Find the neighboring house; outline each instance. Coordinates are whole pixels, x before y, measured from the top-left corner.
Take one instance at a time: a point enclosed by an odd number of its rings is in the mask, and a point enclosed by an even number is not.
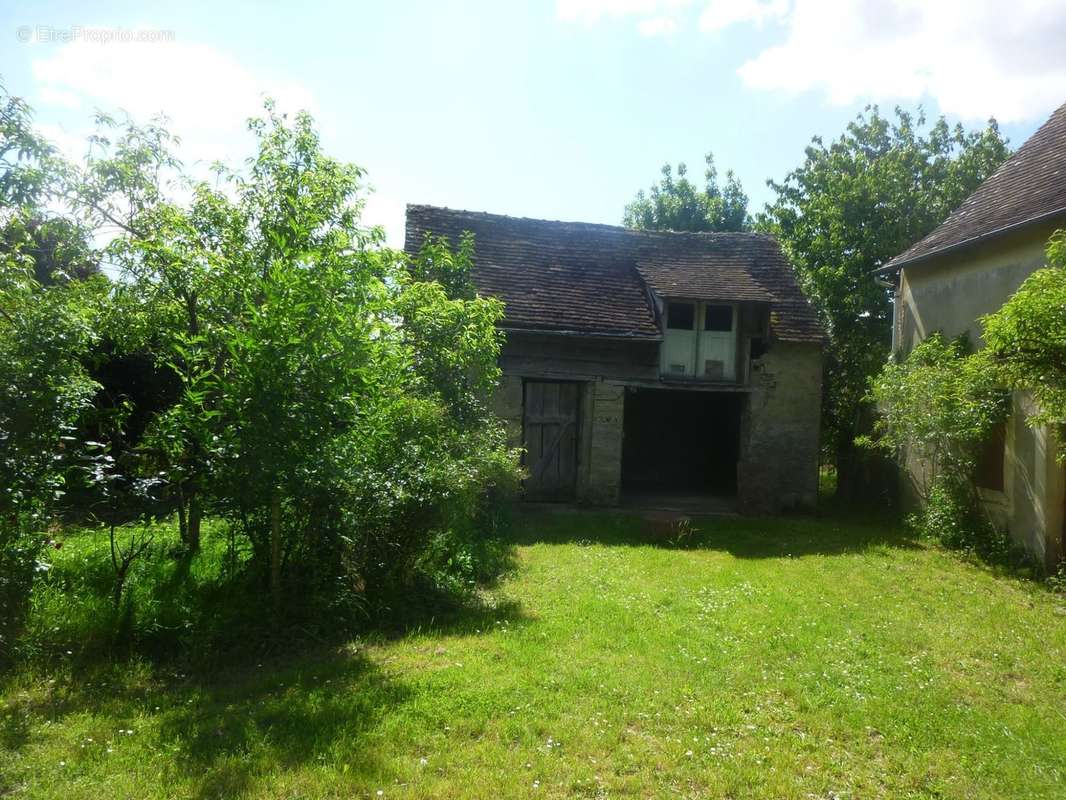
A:
[[[1045,265],[1045,248],[1054,230],[1066,227],[1066,108],[1065,104],[938,228],[878,271],[898,276],[892,350],[906,353],[934,330],[952,338],[967,331],[975,345],[981,345],[980,317],[998,310],[1031,272]],[[988,441],[977,478],[983,499],[993,516],[1020,543],[1050,567],[1064,556],[1064,469],[1056,460],[1052,430],[1028,428],[1026,419],[1033,399],[1025,392],[1015,392],[1010,421]]]
[[[415,253],[429,236],[446,238],[454,244],[466,230],[474,235],[475,256],[472,276],[479,292],[504,301],[506,341],[500,359],[503,376],[495,403],[515,442],[525,447],[526,499],[614,505],[624,502],[768,510],[815,505],[817,493],[823,333],[777,242],[770,236],[740,233],[709,234],[644,232],[603,225],[534,220],[424,206],[407,206],[406,248]]]

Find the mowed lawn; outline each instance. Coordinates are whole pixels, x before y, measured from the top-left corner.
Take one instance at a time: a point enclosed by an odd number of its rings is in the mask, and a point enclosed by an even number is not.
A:
[[[277,797],[405,797],[1066,798],[1066,600],[1034,582],[1003,576],[907,540],[884,524],[810,519],[705,521],[681,548],[662,542],[663,526],[620,515],[542,512],[521,516],[516,526],[517,569],[485,598],[485,607],[393,637],[378,637],[206,675],[138,661],[84,674],[60,667],[51,675],[16,674],[4,684],[0,750],[0,796],[74,798]]]

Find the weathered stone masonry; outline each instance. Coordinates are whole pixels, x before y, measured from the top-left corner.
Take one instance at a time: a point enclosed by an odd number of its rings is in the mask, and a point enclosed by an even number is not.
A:
[[[454,243],[472,233],[475,250],[471,277],[478,291],[503,301],[506,338],[499,361],[503,376],[494,403],[513,445],[525,447],[527,472],[525,499],[610,506],[627,501],[720,504],[733,498],[741,510],[764,513],[816,503],[823,332],[778,242],[768,235],[745,233],[685,233],[637,231],[611,226],[518,218],[426,206],[408,206],[406,249],[416,253],[428,237],[443,237]]]
[[[817,499],[822,356],[819,345],[777,342],[752,365],[751,386],[745,393],[737,496],[739,509],[751,513],[770,513],[784,509],[813,507]],[[578,445],[579,463],[576,500],[590,505],[611,506],[620,503],[623,431],[626,385],[640,386],[644,381],[619,377],[590,379],[567,366],[602,351],[602,345],[581,346],[552,340],[538,342],[535,337],[518,334],[505,347],[502,364],[520,363],[526,375],[504,373],[495,396],[495,411],[506,424],[512,446],[522,445],[523,379],[576,379],[582,387],[581,422]]]

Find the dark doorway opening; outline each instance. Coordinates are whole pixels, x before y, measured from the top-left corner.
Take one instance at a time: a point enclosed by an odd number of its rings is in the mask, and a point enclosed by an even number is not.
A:
[[[627,392],[625,403],[622,472],[622,488],[627,502],[669,498],[696,503],[702,498],[735,498],[742,409],[746,395],[736,393],[649,389],[638,389]]]

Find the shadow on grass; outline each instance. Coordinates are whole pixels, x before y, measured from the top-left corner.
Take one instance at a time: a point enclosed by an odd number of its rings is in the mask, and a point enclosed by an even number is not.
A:
[[[408,684],[387,672],[365,654],[359,639],[308,646],[306,641],[277,655],[232,659],[223,664],[187,663],[166,659],[148,660],[135,654],[130,660],[69,657],[65,663],[52,662],[48,681],[39,670],[30,691],[14,675],[0,685],[0,743],[8,751],[21,751],[33,737],[31,719],[46,720],[61,727],[65,719],[91,716],[110,729],[142,728],[145,716],[157,722],[129,743],[138,746],[148,736],[152,752],[167,752],[179,775],[192,782],[195,797],[242,797],[259,792],[261,781],[310,764],[322,765],[356,785],[373,775],[381,780],[383,768],[372,743],[374,730],[414,695]],[[427,634],[438,636],[485,634],[505,620],[510,627],[528,622],[517,603],[448,603],[433,607],[430,596],[410,597],[389,618],[389,625],[366,630],[369,641]]]
[[[872,518],[835,512],[825,516],[741,517],[724,516],[689,519],[681,515],[574,510],[570,513],[527,506],[516,518],[512,539],[518,545],[549,544],[601,544],[617,546],[652,546],[723,551],[744,559],[791,557],[855,553],[878,547],[917,548],[921,546],[901,525],[889,518]]]
[[[146,760],[163,750],[179,776],[190,782],[194,797],[244,797],[260,789],[259,782],[312,763],[329,766],[355,783],[372,774],[380,776],[382,767],[369,740],[382,719],[413,696],[407,684],[388,675],[354,646],[312,650],[301,655],[192,675],[139,665],[111,663],[69,672],[7,702],[0,733],[3,747],[14,752],[23,748],[32,737],[29,719],[43,719],[61,727],[66,719],[91,715],[99,726],[111,731],[138,728],[123,747],[143,747]]]
[[[231,671],[205,685],[191,687],[186,707],[171,710],[163,716],[159,737],[164,746],[175,752],[177,769],[198,784],[198,797],[235,797],[250,793],[257,779],[313,763],[328,765],[354,781],[380,771],[381,765],[368,738],[386,715],[408,701],[413,691],[404,683],[390,677],[359,652],[318,651],[296,660]]]
[[[72,559],[57,570],[51,585],[44,630],[48,636],[16,673],[0,678],[0,747],[13,752],[23,750],[34,737],[35,719],[56,723],[87,717],[110,729],[140,727],[153,745],[146,758],[161,750],[201,797],[238,797],[262,791],[261,781],[304,765],[324,765],[353,783],[383,770],[370,743],[374,730],[412,695],[409,686],[365,656],[358,642],[422,635],[463,636],[492,631],[500,622],[512,627],[528,622],[518,603],[485,596],[458,598],[418,584],[378,601],[373,619],[354,629],[325,612],[280,629],[271,629],[261,599],[245,586],[204,575],[204,564],[186,559],[174,562],[161,556],[144,564],[144,584],[131,584],[129,629],[123,644],[109,643],[119,620],[106,595],[109,587],[94,574],[83,578],[84,558]],[[127,746],[138,746],[142,737],[134,737]]]
[[[460,602],[446,594],[423,590],[404,597],[392,598],[373,628],[373,632],[388,639],[395,639],[413,635],[430,634],[440,637],[473,635],[491,629],[495,624],[506,623],[511,627],[521,626],[530,621],[517,601],[488,598],[474,601]]]

